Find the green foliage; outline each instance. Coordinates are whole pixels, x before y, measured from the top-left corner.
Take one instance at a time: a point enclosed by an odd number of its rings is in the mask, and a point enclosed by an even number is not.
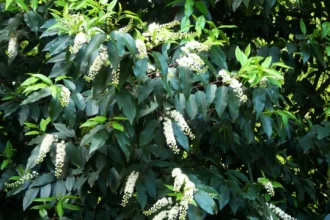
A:
[[[329,88],[330,24],[328,20],[330,4],[326,1],[265,1],[231,0],[119,1],[115,0],[45,1],[6,0],[0,2],[0,130],[0,159],[1,218],[6,219],[151,219],[158,215],[167,215],[178,208],[181,219],[206,219],[214,217],[220,219],[283,219],[278,214],[282,211],[298,219],[322,219],[330,212],[329,193],[329,165],[330,127]],[[163,208],[157,201],[169,202]]]

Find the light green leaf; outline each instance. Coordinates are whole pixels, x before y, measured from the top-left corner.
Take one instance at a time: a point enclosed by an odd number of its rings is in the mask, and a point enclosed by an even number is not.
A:
[[[119,122],[112,121],[111,124],[112,127],[117,130],[124,131],[124,126],[118,123]]]
[[[300,20],[300,28],[303,34],[306,35],[306,26],[302,18]]]
[[[10,5],[12,4],[13,0],[6,0],[5,9],[7,10]]]
[[[44,132],[45,132],[46,128],[49,123],[50,121],[51,123],[51,120],[49,116],[48,118],[44,120],[43,118],[40,122],[40,130]]]
[[[192,0],[186,0],[185,3],[184,10],[185,16],[189,17],[193,12],[194,1]]]
[[[80,210],[80,207],[78,206],[66,203],[63,203],[63,208],[66,209],[76,211]]]
[[[235,52],[236,59],[240,62],[241,66],[243,66],[247,63],[247,59],[248,60],[246,55],[242,52],[238,46],[237,45]]]

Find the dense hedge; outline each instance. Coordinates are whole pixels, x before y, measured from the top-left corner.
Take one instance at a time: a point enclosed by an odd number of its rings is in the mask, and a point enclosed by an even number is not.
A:
[[[125,1],[6,0],[0,2],[0,147],[1,167],[0,190],[1,194],[0,219],[220,219],[323,219],[330,212],[329,193],[329,167],[330,127],[329,88],[330,24],[328,20],[330,4],[326,1],[227,0]]]

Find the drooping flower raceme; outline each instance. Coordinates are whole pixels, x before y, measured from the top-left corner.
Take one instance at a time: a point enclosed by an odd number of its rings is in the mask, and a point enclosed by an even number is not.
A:
[[[18,180],[16,182],[10,183],[5,183],[5,186],[9,188],[12,188],[17,187],[23,184],[24,184],[25,181],[29,181],[38,176],[38,173],[35,171],[33,171],[31,175],[31,173],[29,173],[23,176]]]
[[[134,20],[132,19],[131,18],[127,26],[124,27],[119,29],[118,31],[120,31],[126,33],[130,31],[132,29]]]
[[[112,72],[112,84],[115,86],[117,86],[119,83],[120,69],[118,68],[117,70],[113,69]]]
[[[160,25],[161,24],[156,23],[152,23],[148,25],[148,29],[146,32],[142,33],[147,49],[151,49],[163,43],[180,39],[180,40],[184,38],[193,37],[196,33],[192,33],[174,32],[169,29],[175,26],[180,24],[180,22],[178,21],[172,21],[172,22]]]
[[[92,64],[89,69],[88,75],[83,77],[85,78],[85,80],[89,82],[90,81],[94,80],[97,73],[101,70],[102,66],[107,65],[108,63],[108,55],[107,48],[104,46],[102,44],[99,50],[99,54],[94,60]]]
[[[71,92],[70,91],[69,89],[63,86],[61,92],[60,100],[59,100],[62,107],[67,107],[69,105]]]
[[[192,133],[190,128],[184,118],[181,114],[181,113],[175,110],[173,110],[168,113],[168,114],[173,120],[177,122],[179,126],[186,136],[193,140],[195,137],[196,136]]]
[[[264,187],[269,194],[269,195],[273,197],[275,194],[275,192],[273,186],[271,182],[267,182],[264,186]]]
[[[190,202],[192,202],[194,194],[197,190],[194,183],[189,179],[187,175],[182,172],[180,168],[176,168],[172,170],[172,177],[174,177],[174,191],[179,192],[183,186],[184,193],[183,191],[183,196],[180,202],[179,211],[179,218],[180,220],[184,220],[186,218],[188,206]]]
[[[172,126],[172,122],[170,118],[165,117],[163,123],[163,128],[166,141],[167,145],[172,149],[175,154],[178,154],[180,152],[178,148],[174,134],[173,128]]]
[[[181,66],[187,67],[198,74],[203,73],[208,69],[204,62],[197,54],[193,53],[188,53],[177,59],[176,62]]]
[[[72,46],[70,46],[70,52],[73,54],[78,53],[78,52],[84,43],[87,43],[89,40],[88,36],[84,33],[83,32],[79,32],[75,37],[74,41],[74,45]]]
[[[168,197],[165,197],[159,200],[148,210],[143,212],[144,215],[149,216],[161,209],[165,207],[170,206],[173,204],[172,199],[171,197],[167,198]]]
[[[168,212],[168,220],[176,220],[178,216],[180,211],[180,206],[178,205],[176,205],[172,207]]]
[[[55,169],[55,175],[58,179],[62,174],[62,169],[64,164],[66,153],[65,147],[66,147],[65,143],[64,141],[60,141],[62,142],[56,144],[56,152]]]
[[[54,135],[50,134],[46,134],[43,139],[40,145],[39,155],[38,156],[36,160],[37,165],[38,164],[41,163],[46,155],[50,150],[50,148],[53,142],[56,141],[56,137]]]
[[[152,218],[154,219],[152,220],[162,220],[166,218],[168,214],[168,211],[166,210],[164,210],[160,212]]]
[[[136,41],[136,47],[138,52],[137,56],[140,60],[141,59],[148,57],[146,45],[145,44],[142,40],[138,39]]]
[[[273,211],[279,219],[284,220],[297,220],[297,219],[289,215],[279,208],[272,204],[266,203],[266,204],[269,208],[269,209]]]
[[[133,194],[136,182],[139,176],[139,172],[136,172],[134,171],[130,173],[126,182],[124,191],[124,195],[122,199],[122,204],[121,204],[124,208],[127,204],[129,199]]]
[[[219,75],[222,79],[223,83],[228,84],[229,84],[229,86],[233,88],[234,92],[235,92],[237,97],[241,99],[239,100],[242,102],[246,102],[247,100],[247,96],[243,93],[242,84],[237,79],[233,78],[224,70],[220,70],[219,73]]]
[[[8,58],[10,59],[14,57],[17,53],[18,51],[18,47],[17,36],[12,36],[9,41],[8,46]]]

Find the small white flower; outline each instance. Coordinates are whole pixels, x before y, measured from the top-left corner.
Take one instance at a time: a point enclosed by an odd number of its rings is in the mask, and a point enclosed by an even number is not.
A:
[[[139,176],[139,172],[136,172],[134,171],[129,174],[131,175],[129,175],[125,185],[124,194],[121,205],[124,207],[127,205],[129,199],[133,194],[136,182]]]
[[[120,71],[118,68],[117,70],[113,69],[112,72],[112,83],[115,87],[116,86],[119,84]]]
[[[62,174],[62,168],[64,164],[66,153],[65,146],[66,148],[66,146],[64,141],[60,141],[62,142],[56,144],[56,152],[55,169],[55,175],[58,179]]]
[[[90,66],[88,75],[84,77],[87,82],[94,80],[96,76],[103,66],[108,64],[108,55],[107,48],[104,46],[102,44],[99,50],[99,54],[94,60],[91,66]]]
[[[152,218],[154,219],[152,220],[162,220],[166,218],[168,214],[168,211],[165,210],[160,212]]]
[[[130,31],[132,29],[134,20],[132,19],[131,18],[127,26],[124,27],[119,29],[118,31],[120,31],[126,33]]]
[[[176,60],[176,61],[178,64],[178,65],[190,68],[190,69],[198,74],[203,73],[207,70],[207,67],[204,62],[197,54],[193,53],[189,53]]]
[[[178,154],[179,152],[179,151],[174,134],[173,128],[172,126],[172,122],[169,118],[165,117],[164,119],[163,126],[164,133],[167,145],[172,149],[175,154]]]
[[[12,36],[9,41],[8,46],[8,58],[10,58],[10,59],[14,57],[18,52],[18,49],[17,36]]]
[[[182,172],[180,168],[174,168],[172,171],[172,177],[176,177],[181,174],[182,174]]]
[[[138,53],[137,57],[140,59],[142,59],[148,57],[146,45],[145,44],[142,40],[138,39],[136,41],[136,46]]]
[[[176,205],[172,207],[168,212],[168,220],[176,220],[179,214],[180,208],[180,206]]]
[[[208,43],[210,42],[202,43],[199,42],[194,40],[188,42],[180,49],[187,54],[192,53],[196,53],[203,51],[208,51],[212,45],[212,44]]]
[[[269,208],[271,210],[275,213],[278,218],[279,216],[279,219],[284,220],[297,220],[297,219],[289,215],[279,208],[272,204],[266,203],[266,204]]]
[[[240,100],[241,102],[245,102],[247,101],[247,97],[248,96],[244,95],[242,87],[242,83],[240,83],[237,79],[233,78],[224,70],[220,70],[219,73],[219,75],[222,79],[223,83],[228,84],[229,84],[229,86],[233,88],[234,92],[235,92],[237,97],[241,99]]]
[[[269,194],[269,195],[273,197],[275,194],[275,192],[273,186],[271,182],[267,182],[264,186],[264,187]]]
[[[174,187],[173,191],[179,192],[183,187],[183,196],[180,202],[180,204],[178,208],[179,215],[179,219],[185,220],[184,219],[186,218],[188,206],[193,200],[193,198],[194,194],[197,190],[194,183],[190,180],[186,174],[182,173],[181,169],[177,168],[176,168],[172,170],[172,177],[174,177]],[[174,214],[176,210],[173,210]]]
[[[52,144],[55,140],[56,139],[54,135],[50,134],[46,134],[41,143],[40,148],[39,154],[36,160],[37,165],[38,164],[41,163],[46,155],[50,150],[50,148]]]
[[[186,135],[191,139],[193,140],[195,137],[196,136],[192,133],[190,128],[184,118],[180,113],[181,112],[175,111],[177,110],[172,110],[169,114],[169,115],[173,120],[177,122],[179,126],[184,133]]]
[[[153,32],[158,29],[160,28],[159,24],[158,24],[154,22],[154,23],[149,24],[148,28],[148,32]]]
[[[23,184],[25,181],[29,181],[38,176],[38,173],[35,171],[33,171],[32,174],[29,173],[23,176],[18,180],[15,182],[11,183],[7,183],[3,184],[7,187],[10,188],[18,187],[18,186]]]
[[[70,52],[73,54],[78,53],[78,52],[84,43],[87,43],[89,40],[88,36],[85,33],[81,32],[79,33],[75,36],[74,43],[75,44],[71,47],[70,48]]]
[[[149,216],[161,209],[165,207],[169,206],[173,204],[172,199],[173,198],[165,198],[167,197],[163,198],[159,200],[148,210],[143,212],[144,215]]]
[[[61,91],[61,95],[60,100],[59,100],[62,107],[67,107],[69,105],[71,92],[70,91],[69,89],[63,86]]]

